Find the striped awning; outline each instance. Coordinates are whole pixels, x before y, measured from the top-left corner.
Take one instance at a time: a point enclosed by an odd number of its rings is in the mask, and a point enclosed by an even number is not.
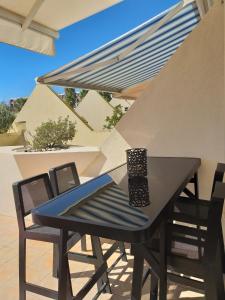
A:
[[[200,20],[199,11],[195,2],[192,2],[185,6],[180,8],[178,12],[161,26],[152,34],[146,37],[147,33],[155,26],[163,20],[176,9],[176,6],[171,8],[116,39],[80,58],[50,73],[38,78],[38,82],[47,84],[98,90],[121,93],[123,90],[147,80],[154,78],[160,71],[189,34],[196,26]],[[141,42],[129,52],[130,47],[142,40]]]

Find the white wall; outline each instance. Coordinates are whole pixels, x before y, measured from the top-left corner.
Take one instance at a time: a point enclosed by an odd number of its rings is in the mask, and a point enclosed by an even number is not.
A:
[[[37,84],[32,93],[25,104],[22,109],[17,116],[13,123],[13,126],[16,130],[17,126],[17,123],[25,121],[27,131],[34,135],[35,130],[42,122],[46,122],[50,119],[52,120],[56,120],[60,117],[64,118],[68,115],[70,120],[76,123],[76,129],[77,131],[75,137],[71,143],[75,145],[79,145],[88,146],[97,145],[101,144],[106,137],[105,133],[100,134],[95,134],[80,118],[80,116],[70,109],[58,96],[51,88],[45,85]]]
[[[81,102],[76,109],[76,111],[80,116],[85,118],[88,123],[94,130],[98,131],[102,131],[105,124],[105,120],[107,116],[112,116],[113,112],[113,106],[110,105],[102,96],[98,94],[98,92],[90,90],[87,94],[82,100]]]
[[[114,107],[119,106],[117,105],[121,105],[123,109],[124,113],[125,112],[131,107],[135,100],[128,100],[117,98],[115,98],[113,97],[110,102],[110,104]]]

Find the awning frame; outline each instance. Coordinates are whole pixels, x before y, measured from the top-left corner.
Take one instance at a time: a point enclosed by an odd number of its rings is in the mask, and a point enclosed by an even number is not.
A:
[[[154,25],[149,28],[150,29],[134,43],[129,47],[126,49],[119,55],[111,59],[98,63],[96,63],[92,65],[78,68],[72,71],[66,72],[64,74],[64,78],[66,79],[72,75],[76,73],[83,73],[89,71],[93,71],[99,68],[107,66],[118,62],[125,58],[127,56],[148,38],[152,35],[162,26],[167,22],[172,19],[175,15],[181,11],[185,5],[187,5],[187,1],[182,0],[178,5],[177,5],[170,11],[158,22]],[[38,82],[47,84],[53,80],[56,81],[62,76],[59,75],[55,75],[48,79],[48,78],[42,80],[41,76],[38,80]],[[192,0],[188,1],[189,3],[194,1]]]
[[[55,39],[59,37],[59,33],[55,30],[41,24],[37,22],[30,20],[30,17],[29,20],[29,24],[26,24],[26,18],[20,15],[6,9],[2,7],[0,7],[0,18],[11,22],[17,24],[21,26],[21,32],[23,24],[28,25],[30,25],[26,28],[29,28],[31,30],[36,31],[44,35],[50,36],[51,37]]]
[[[204,14],[209,10],[213,0],[183,0],[173,7],[158,15],[148,21],[152,20],[152,24],[141,34],[134,38],[132,42],[122,42],[129,38],[132,40],[132,30],[125,34],[86,55],[42,76],[37,79],[38,83],[57,85],[67,87],[74,87],[86,89],[91,89],[111,92],[117,94],[121,94],[137,86],[137,90],[142,83],[153,79],[157,74],[166,62],[176,49],[177,45],[185,38],[190,31],[204,15],[200,15],[200,6],[204,7]],[[158,47],[164,56],[161,60],[157,60],[157,56],[159,52],[155,47],[156,55],[154,58],[152,52],[147,53],[151,47],[151,40],[158,39],[157,32],[161,32],[165,28],[165,36],[170,29],[170,24],[176,24],[177,21],[180,27],[174,37],[174,41],[168,33],[169,44],[168,48],[163,49],[164,45],[164,40],[160,41],[160,33],[159,34],[159,45]],[[145,60],[151,65],[141,67],[141,61],[138,56],[145,50],[144,44],[148,45],[149,42],[150,46],[146,46]],[[114,49],[115,53],[111,55],[109,49],[118,43],[119,45],[120,39],[122,45],[119,49],[116,45]],[[109,78],[102,75],[106,74],[108,69]],[[129,66],[129,59],[134,61]],[[128,78],[122,77],[124,72]],[[132,69],[136,68],[133,76]],[[175,25],[171,25],[171,30],[176,30],[172,27]],[[118,71],[118,78],[114,74]],[[187,24],[186,29],[182,24]],[[97,73],[97,79],[93,76]],[[147,66],[149,71],[145,72]],[[179,22],[179,15],[181,20],[179,24]],[[193,13],[191,10],[193,7]],[[140,68],[141,72],[138,71]]]

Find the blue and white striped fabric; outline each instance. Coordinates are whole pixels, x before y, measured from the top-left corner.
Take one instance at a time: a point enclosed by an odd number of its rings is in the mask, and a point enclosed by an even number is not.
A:
[[[152,78],[156,76],[188,35],[196,26],[200,20],[199,10],[194,2],[185,7],[169,21],[162,26],[158,30],[124,58],[120,61],[107,66],[101,67],[95,70],[81,72],[79,68],[88,66],[111,59],[122,53],[125,49],[131,45],[147,31],[153,25],[164,17],[173,7],[118,38],[90,53],[44,76],[38,78],[39,82],[57,85],[115,92],[120,92],[125,89]],[[71,76],[66,75],[68,71]]]

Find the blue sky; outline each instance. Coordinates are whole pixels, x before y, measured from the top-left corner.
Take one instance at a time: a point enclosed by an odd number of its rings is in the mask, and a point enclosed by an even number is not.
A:
[[[35,85],[35,78],[59,67],[104,44],[137,26],[171,6],[179,2],[179,0],[125,0],[120,3],[106,10],[70,26],[60,31],[60,37],[56,42],[56,55],[53,57],[47,56],[4,44],[0,43],[0,102],[9,100],[18,97],[29,96]]]

